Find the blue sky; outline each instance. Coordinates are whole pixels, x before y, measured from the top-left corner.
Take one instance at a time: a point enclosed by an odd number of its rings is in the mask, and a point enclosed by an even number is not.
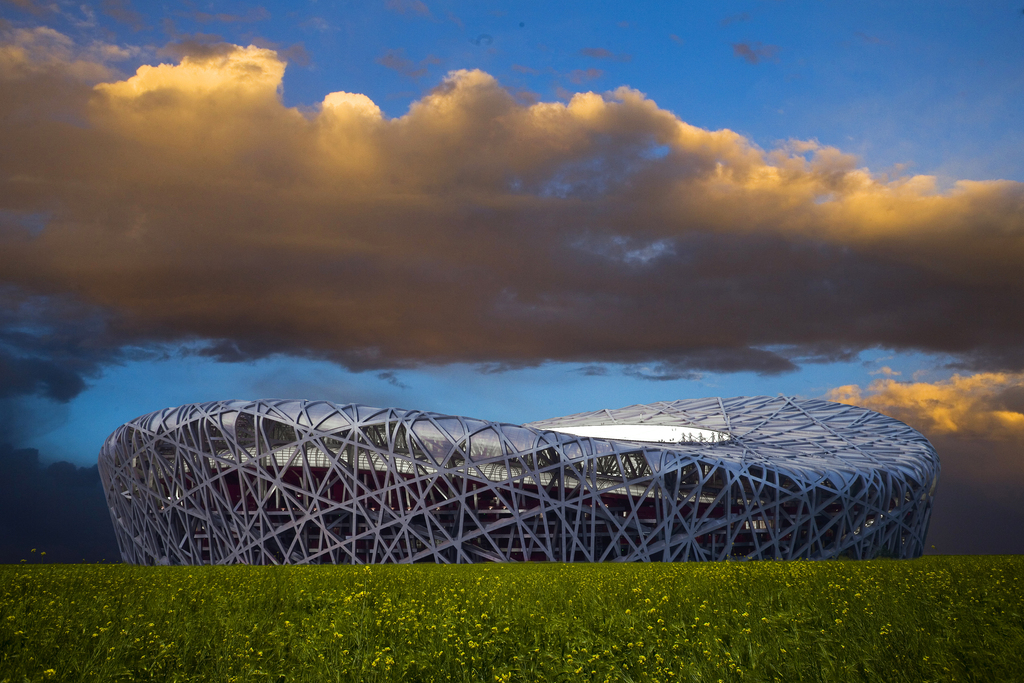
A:
[[[783,394],[817,398],[847,384],[862,387],[862,398],[943,439],[925,396],[948,389],[954,372],[979,378],[969,415],[1014,416],[1024,359],[1019,303],[1024,166],[1024,9],[1019,2],[721,2],[702,3],[518,2],[128,2],[81,3],[8,0],[0,5],[5,109],[0,193],[3,405],[21,426],[15,445],[38,448],[42,459],[92,465],[104,437],[129,418],[167,406],[226,398],[301,397],[425,409],[516,422],[642,402],[717,395]],[[356,104],[330,120],[324,97],[338,91],[366,96]],[[1024,468],[1011,457],[990,471],[1016,487]],[[952,445],[950,471],[980,455]],[[901,404],[881,380],[918,392]],[[170,64],[161,83],[137,68]],[[357,120],[353,111],[375,105],[381,113]],[[213,84],[199,96],[190,88],[208,75]],[[1024,438],[1011,428],[999,448]]]
[[[847,384],[868,384],[883,366],[909,374],[936,364],[936,359],[910,354],[899,355],[868,352],[858,361],[809,366],[797,372],[765,377],[752,373],[716,373],[694,380],[647,380],[625,373],[622,367],[609,364],[601,375],[580,364],[546,364],[533,368],[495,372],[481,371],[478,366],[465,364],[394,372],[386,378],[375,372],[352,373],[329,362],[280,357],[240,363],[224,363],[192,356],[156,362],[130,362],[108,368],[83,393],[64,406],[55,406],[52,401],[36,400],[31,405],[34,414],[54,413],[26,442],[55,460],[68,460],[91,465],[95,458],[86,445],[99,445],[119,424],[141,414],[172,405],[233,398],[292,397],[316,397],[343,403],[352,402],[422,409],[520,424],[565,414],[658,401],[709,396],[768,395],[779,394],[820,397],[830,389]],[[928,373],[931,378],[949,374],[937,369]]]

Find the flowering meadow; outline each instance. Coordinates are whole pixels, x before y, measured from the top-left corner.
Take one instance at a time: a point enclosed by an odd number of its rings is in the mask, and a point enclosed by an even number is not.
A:
[[[312,681],[486,681],[724,681],[1009,681],[1024,678],[1024,557],[968,557],[863,561],[776,561],[691,564],[501,564],[446,566],[139,567],[120,565],[0,565],[0,682],[47,681]]]

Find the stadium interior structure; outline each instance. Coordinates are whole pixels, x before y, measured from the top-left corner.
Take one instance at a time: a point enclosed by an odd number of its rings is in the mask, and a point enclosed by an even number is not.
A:
[[[453,563],[520,561],[684,561],[748,559],[915,557],[922,553],[939,472],[938,456],[924,436],[897,420],[851,405],[779,396],[684,400],[578,414],[520,426],[420,411],[301,400],[222,401],[167,408],[119,426],[100,449],[99,467],[123,561],[136,564]]]

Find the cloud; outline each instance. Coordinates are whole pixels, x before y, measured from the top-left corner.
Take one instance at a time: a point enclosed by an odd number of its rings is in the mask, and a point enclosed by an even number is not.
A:
[[[440,64],[441,60],[431,55],[420,61],[418,65],[405,58],[404,53],[404,49],[390,50],[374,61],[379,64],[395,71],[411,79],[417,79],[427,74],[430,65]]]
[[[139,31],[146,28],[142,15],[133,8],[131,0],[103,0],[101,7],[103,12],[117,21],[126,24],[134,30]]]
[[[107,67],[106,62],[116,60],[117,56],[110,53],[110,48],[103,43],[95,43],[90,47],[80,48],[68,36],[47,27],[23,28],[4,30],[0,25],[0,78],[12,81],[30,78],[36,82],[68,79],[85,83],[90,83],[113,77],[113,72]]]
[[[311,58],[302,41],[291,45],[285,48],[278,50],[279,55],[284,59],[300,66],[309,66],[311,62]]]
[[[213,22],[228,23],[254,23],[264,21],[269,19],[271,15],[264,7],[255,7],[242,14],[216,13],[211,13],[195,11],[186,16],[200,23],[209,23]]]
[[[253,43],[256,47],[273,49],[277,54],[278,58],[287,63],[305,67],[311,65],[311,57],[305,47],[303,41],[286,46],[268,40],[258,39],[254,39]]]
[[[425,17],[430,17],[431,13],[428,7],[420,0],[386,0],[385,5],[388,10],[395,13],[403,15],[415,15]]]
[[[30,394],[39,394],[57,401],[68,401],[85,388],[84,380],[79,374],[47,358],[17,356],[0,350],[0,398],[6,398],[10,396]]]
[[[179,42],[165,49],[167,63],[146,65],[122,81],[61,35],[7,33],[0,50],[0,282],[27,297],[64,297],[99,320],[81,340],[103,365],[119,348],[189,342],[226,361],[283,353],[334,360],[352,368],[377,370],[454,362],[519,366],[554,361],[658,369],[655,375],[748,370],[768,374],[792,370],[798,363],[849,357],[868,347],[943,353],[987,371],[1024,370],[1024,319],[1010,314],[1024,295],[1018,267],[1024,259],[1024,184],[1007,181],[962,181],[941,192],[929,176],[876,176],[849,154],[813,141],[789,141],[766,151],[736,132],[691,126],[635,89],[570,94],[567,102],[528,102],[482,71],[453,71],[398,118],[388,118],[363,93],[328,93],[319,107],[288,108],[281,101],[282,56],[268,47],[237,47],[205,39]],[[411,78],[427,67],[393,51],[383,61]],[[23,379],[20,386],[49,395],[68,395],[57,381]],[[41,367],[27,364],[19,377],[43,377]],[[2,217],[46,215],[39,225]]]
[[[377,377],[398,388],[405,389],[409,388],[407,384],[402,383],[394,371],[385,371],[378,373]]]
[[[515,98],[520,104],[531,105],[535,104],[540,101],[540,96],[538,93],[525,89],[518,89],[512,92],[512,93]]]
[[[4,0],[19,9],[36,16],[42,16],[54,10],[53,6],[43,4],[34,0]]]
[[[579,51],[579,55],[599,59],[622,62],[630,62],[632,59],[632,55],[623,53],[617,54],[603,48],[584,48]]]
[[[751,64],[757,64],[764,61],[768,61],[777,62],[779,47],[775,45],[764,45],[758,42],[748,43],[741,42],[732,44],[734,55],[743,59]]]
[[[587,81],[601,78],[604,74],[603,70],[593,68],[589,68],[584,70],[579,69],[571,71],[567,76],[570,82],[577,84],[581,84]]]
[[[623,372],[628,376],[649,381],[661,381],[696,380],[700,378],[700,374],[692,372],[671,370],[660,364],[652,368],[648,366],[634,366],[625,368]]]
[[[1007,530],[1019,528],[1024,521],[1024,501],[1019,494],[1024,488],[1024,460],[1020,448],[1024,434],[1024,373],[978,373],[934,382],[900,382],[890,379],[875,380],[864,390],[854,384],[830,390],[826,398],[870,408],[906,422],[927,436],[940,456],[941,472],[928,542],[939,553],[1024,553],[1024,536]]]
[[[0,292],[0,402],[27,396],[34,396],[57,402],[69,401],[85,389],[87,380],[99,374],[102,368],[119,362],[133,354],[124,348],[126,339],[113,335],[103,313],[65,296],[27,296],[10,287],[1,287]],[[9,424],[6,438],[12,439],[12,433],[21,428],[14,424]],[[4,412],[10,414],[10,408],[4,404]]]
[[[833,400],[863,406],[898,418],[931,434],[949,434],[990,439],[1024,439],[1024,373],[979,373],[968,376],[954,375],[950,379],[934,382],[901,382],[891,379],[878,379],[869,385],[866,392],[856,385],[844,386],[831,390],[829,397]]]
[[[0,443],[0,467],[5,474],[0,479],[0,513],[4,520],[4,534],[0,535],[0,563],[18,563],[22,560],[68,563],[109,561],[118,562],[120,558],[97,467],[82,468],[64,461],[43,466],[35,449],[16,449]]]
[[[156,54],[161,57],[169,57],[184,64],[183,60],[187,59],[190,63],[229,57],[237,51],[234,45],[223,41],[220,35],[213,34],[197,33],[193,34],[179,34],[175,36],[175,40],[159,49]]]

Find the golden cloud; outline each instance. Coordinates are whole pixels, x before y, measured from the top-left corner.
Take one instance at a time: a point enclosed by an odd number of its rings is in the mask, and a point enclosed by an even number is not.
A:
[[[827,397],[832,400],[865,407],[893,416],[915,426],[929,434],[942,435],[946,434],[995,439],[1018,439],[1024,436],[1024,374],[996,373],[980,373],[968,376],[955,375],[951,378],[932,383],[922,382],[900,382],[890,379],[874,380],[864,392],[855,384],[832,389]]]
[[[1024,254],[1024,184],[1006,181],[962,182],[942,193],[928,176],[889,178],[872,174],[848,154],[812,141],[792,141],[768,152],[736,132],[693,127],[633,88],[575,94],[566,102],[523,102],[482,70],[454,71],[399,118],[387,118],[367,95],[338,91],[313,108],[286,107],[280,98],[285,64],[274,50],[224,45],[187,52],[174,64],[144,65],[122,81],[64,37],[12,33],[0,47],[0,221],[2,282],[36,295],[70,294],[109,313],[112,337],[126,341],[212,339],[245,356],[282,351],[332,357],[355,367],[452,362],[538,363],[549,359],[587,362],[664,363],[668,374],[686,369],[780,371],[795,367],[789,358],[833,355],[871,346],[957,353],[996,367],[1024,364],[1024,321],[1008,313],[1024,294],[1018,273]],[[15,218],[45,213],[45,229],[29,231]]]

